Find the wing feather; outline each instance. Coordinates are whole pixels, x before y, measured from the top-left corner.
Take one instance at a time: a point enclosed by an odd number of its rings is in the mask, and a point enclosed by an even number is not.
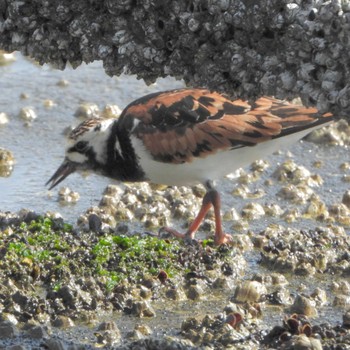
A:
[[[182,163],[191,161],[197,157],[205,157],[212,153],[222,150],[254,145],[331,121],[333,117],[330,113],[321,115],[315,108],[308,108],[268,97],[259,98],[251,106],[247,101],[239,100],[232,101],[220,94],[203,89],[182,89],[158,93],[149,95],[135,101],[125,108],[119,121],[122,130],[127,130],[142,141],[145,147],[154,159],[165,162]]]

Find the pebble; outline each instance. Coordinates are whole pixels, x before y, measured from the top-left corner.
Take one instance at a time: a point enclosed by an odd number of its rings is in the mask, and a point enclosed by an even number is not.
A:
[[[203,290],[200,286],[194,285],[196,286],[191,286],[186,290],[186,294],[187,298],[191,300],[196,301],[200,300],[202,293],[203,295]]]
[[[304,315],[309,317],[313,317],[317,316],[317,310],[315,307],[313,302],[308,298],[304,296],[298,294],[294,301],[293,305],[290,308],[290,312],[293,313]]]
[[[3,321],[1,322],[0,323],[0,339],[8,339],[15,338],[19,333],[17,328],[14,324],[9,321]]]
[[[40,339],[47,338],[48,336],[47,328],[44,326],[39,325],[37,326],[31,327],[27,332],[28,337],[32,339]]]
[[[133,314],[139,317],[154,317],[157,315],[156,314],[153,308],[149,302],[147,301],[142,301],[138,302],[134,302],[131,310],[132,314]]]
[[[350,209],[350,190],[346,191],[343,195],[342,199],[342,203],[345,205]]]
[[[346,328],[350,328],[350,310],[346,312],[343,316],[343,326],[348,327]]]
[[[346,309],[350,307],[350,295],[349,295],[340,294],[335,296],[333,302],[333,306],[336,307],[344,308]]]
[[[69,85],[69,81],[65,79],[62,79],[60,80],[55,84],[60,87],[65,87]]]
[[[64,328],[62,329],[68,328],[76,326],[75,325],[72,319],[69,317],[61,315],[58,315],[52,322],[52,326],[59,328]]]

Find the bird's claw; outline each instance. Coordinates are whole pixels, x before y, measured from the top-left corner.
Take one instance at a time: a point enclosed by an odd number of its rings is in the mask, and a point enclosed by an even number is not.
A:
[[[177,231],[174,229],[167,227],[162,227],[159,231],[159,237],[160,237],[164,238],[164,234],[166,235],[165,237],[169,239],[169,235],[172,236],[182,239],[186,242],[192,244],[195,242],[201,243],[201,241],[194,238],[195,233],[194,232],[188,233],[181,233]],[[217,235],[217,233],[214,238],[214,244],[218,246],[225,244],[232,244],[233,240],[232,236],[228,234],[221,234]]]

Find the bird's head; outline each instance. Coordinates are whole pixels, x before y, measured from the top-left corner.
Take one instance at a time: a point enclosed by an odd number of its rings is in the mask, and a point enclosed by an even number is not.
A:
[[[65,153],[65,158],[63,162],[46,184],[46,185],[50,184],[50,190],[61,182],[73,172],[86,170],[99,171],[107,161],[107,146],[108,140],[111,130],[110,126],[116,119],[108,119],[92,118],[83,122],[73,129],[69,135]]]

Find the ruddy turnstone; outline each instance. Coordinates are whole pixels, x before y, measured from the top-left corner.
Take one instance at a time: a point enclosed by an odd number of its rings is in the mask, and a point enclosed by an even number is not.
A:
[[[220,211],[220,197],[213,185],[213,181],[298,140],[314,129],[331,122],[333,118],[331,113],[321,114],[315,109],[292,104],[269,97],[258,98],[252,105],[242,100],[230,100],[218,93],[202,89],[181,89],[150,94],[134,101],[125,108],[118,119],[88,119],[75,128],[69,136],[64,160],[62,164],[49,180],[50,190],[62,181],[70,174],[78,170],[89,170],[117,180],[130,182],[147,181],[154,183],[168,185],[189,185],[202,183],[207,189],[200,211],[186,233],[182,234],[170,228],[164,229],[177,237],[193,239],[198,228],[209,209],[213,206],[216,226],[214,241],[218,245],[230,242],[231,236],[223,232]]]

